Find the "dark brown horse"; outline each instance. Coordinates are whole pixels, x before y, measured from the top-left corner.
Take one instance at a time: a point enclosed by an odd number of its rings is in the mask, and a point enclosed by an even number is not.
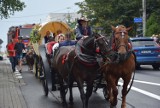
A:
[[[124,27],[126,26],[121,25],[117,27],[113,27],[112,25],[113,34],[114,34],[112,38],[113,38],[112,42],[112,46],[114,46],[112,50],[112,55],[114,55],[112,59],[109,56],[108,60],[107,58],[105,63],[102,67],[102,70],[105,76],[105,77],[107,84],[107,91],[109,95],[108,98],[111,104],[111,107],[117,105],[117,99],[118,91],[117,87],[118,81],[121,77],[122,78],[124,82],[123,81],[122,98],[122,103],[121,107],[124,108],[126,108],[126,96],[130,89],[127,90],[127,86],[128,86],[132,77],[132,73],[135,72],[135,58],[134,54],[131,49],[128,40],[129,40],[128,31],[131,29],[129,28]],[[133,83],[133,78],[131,82]],[[132,83],[130,86],[131,87]]]
[[[53,62],[53,66],[54,72],[60,73],[59,74],[60,86],[60,91],[62,99],[64,106],[67,106],[66,99],[65,95],[66,95],[64,83],[67,83],[68,87],[69,87],[70,95],[69,99],[71,104],[73,103],[73,96],[72,92],[73,82],[76,81],[80,92],[80,96],[83,104],[83,108],[88,108],[88,102],[90,97],[92,93],[93,87],[93,83],[98,73],[99,65],[97,61],[97,56],[96,58],[97,53],[96,51],[96,47],[99,47],[100,51],[99,54],[101,55],[105,55],[104,52],[107,52],[107,47],[108,43],[105,37],[98,34],[94,34],[92,37],[88,37],[84,39],[78,41],[78,42],[75,48],[73,49],[70,47],[61,47],[55,56]],[[84,82],[86,85],[86,91],[85,93],[84,86]]]
[[[26,56],[26,61],[30,71],[33,71],[34,59],[34,54],[33,50],[31,50],[26,54],[25,58]]]

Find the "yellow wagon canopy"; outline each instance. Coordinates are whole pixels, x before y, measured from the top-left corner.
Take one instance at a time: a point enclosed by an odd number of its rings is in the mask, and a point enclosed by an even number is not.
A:
[[[46,34],[47,31],[49,31],[55,34],[55,37],[57,35],[57,31],[60,30],[61,30],[63,34],[64,34],[69,31],[71,31],[70,27],[66,24],[62,22],[54,21],[51,22],[43,23],[40,28],[39,31],[40,35],[41,33],[41,38],[43,38]]]

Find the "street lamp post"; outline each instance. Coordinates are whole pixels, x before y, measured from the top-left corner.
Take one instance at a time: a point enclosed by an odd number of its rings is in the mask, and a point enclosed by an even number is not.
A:
[[[145,36],[146,30],[146,0],[142,0],[142,4],[143,14],[143,36]]]

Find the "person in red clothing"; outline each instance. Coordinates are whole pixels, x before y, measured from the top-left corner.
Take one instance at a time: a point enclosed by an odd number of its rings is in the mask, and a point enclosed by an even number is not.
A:
[[[7,46],[7,48],[9,59],[11,63],[13,73],[14,71],[15,73],[15,69],[17,62],[15,54],[15,50],[14,49],[15,43],[13,39],[12,38],[10,42]]]

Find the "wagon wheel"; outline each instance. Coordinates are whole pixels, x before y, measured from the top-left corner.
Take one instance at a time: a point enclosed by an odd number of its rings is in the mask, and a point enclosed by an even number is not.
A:
[[[107,88],[107,87],[106,85],[103,89],[103,93],[104,97],[108,102],[109,99],[109,94]]]
[[[39,65],[38,60],[38,56],[36,54],[35,61],[35,77],[38,78],[39,66],[38,68]]]
[[[48,92],[49,92],[48,88],[48,84],[46,78],[44,67],[43,63],[41,63],[40,74],[40,79],[41,79],[44,92],[45,96],[48,96]]]
[[[103,75],[101,73],[100,76],[99,74],[94,82],[93,87],[93,92],[96,92],[100,86],[103,78]]]
[[[93,87],[93,92],[96,92],[98,88],[98,83],[96,82],[94,82]]]

